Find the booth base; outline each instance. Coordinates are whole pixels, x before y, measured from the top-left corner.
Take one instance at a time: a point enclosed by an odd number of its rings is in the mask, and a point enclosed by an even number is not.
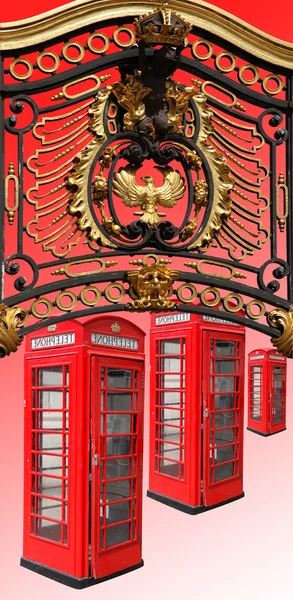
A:
[[[244,492],[240,495],[224,501],[210,506],[191,506],[168,497],[157,493],[147,489],[147,496],[157,501],[176,509],[191,515],[196,515],[219,507],[230,503],[240,499],[245,496]]]
[[[286,428],[280,430],[276,432],[269,433],[265,433],[263,432],[257,431],[249,427],[247,427],[247,430],[264,437],[269,437],[273,435],[275,435],[284,431],[286,431]]]
[[[20,565],[28,569],[53,580],[57,582],[76,589],[81,589],[95,585],[119,576],[133,571],[143,566],[144,562],[143,560],[138,564],[114,573],[102,578],[95,578],[91,577],[87,578],[76,578],[70,575],[29,560],[22,557],[20,563]]]

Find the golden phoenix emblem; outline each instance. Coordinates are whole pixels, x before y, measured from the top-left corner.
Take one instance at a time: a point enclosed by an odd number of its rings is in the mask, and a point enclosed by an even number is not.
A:
[[[158,205],[167,208],[171,208],[175,206],[178,200],[183,198],[186,188],[184,180],[178,171],[168,167],[163,168],[159,167],[153,167],[161,172],[164,178],[164,184],[160,187],[156,187],[153,176],[145,176],[140,179],[145,182],[145,186],[139,185],[136,180],[136,174],[139,167],[128,166],[126,167],[121,167],[118,172],[114,175],[113,182],[113,188],[116,195],[120,197],[125,205],[129,207],[136,207],[140,206],[142,210],[133,214],[141,217],[141,220],[150,225],[155,225],[160,222],[160,218],[166,216],[165,213],[158,212]]]

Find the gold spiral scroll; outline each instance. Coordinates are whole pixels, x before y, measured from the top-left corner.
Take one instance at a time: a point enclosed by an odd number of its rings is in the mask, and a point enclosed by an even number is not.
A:
[[[21,345],[24,337],[20,337],[16,331],[16,327],[22,327],[25,323],[28,317],[27,311],[23,308],[17,306],[13,307],[9,307],[4,304],[0,304],[0,358],[10,355],[11,352],[16,352],[17,348]]]
[[[293,358],[293,309],[287,311],[281,308],[271,310],[267,317],[269,325],[281,331],[281,335],[275,338],[271,338],[271,342],[277,349],[280,352],[285,356],[289,358]]]

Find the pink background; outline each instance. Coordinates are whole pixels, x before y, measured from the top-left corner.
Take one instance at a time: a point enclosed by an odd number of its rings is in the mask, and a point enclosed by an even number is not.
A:
[[[292,505],[293,485],[292,471],[293,445],[291,431],[293,424],[292,392],[293,388],[292,361],[288,361],[287,416],[287,431],[268,438],[263,438],[245,430],[244,475],[245,499],[198,516],[189,516],[155,502],[144,496],[143,517],[143,548],[144,568],[119,578],[79,592],[83,597],[113,600],[117,598],[165,600],[194,600],[226,600],[269,599],[275,597],[286,600],[292,597],[293,582],[292,571],[292,549],[293,527]],[[22,551],[23,442],[23,348],[14,355],[0,362],[1,431],[0,436],[0,597],[6,600],[17,598],[33,600],[40,597],[44,600],[74,598],[78,592],[20,568],[19,561]],[[218,0],[213,3],[275,36],[292,42],[292,0],[280,0],[277,5],[263,0],[247,0],[240,4],[232,0]],[[26,3],[15,0],[13,6],[6,3],[1,9],[1,21],[24,18],[39,13],[40,3],[35,0]],[[247,352],[255,348],[268,347],[269,338],[247,329]],[[148,483],[148,381],[146,383],[144,484],[146,491]],[[133,321],[148,329],[149,315],[133,315]],[[43,11],[65,3],[60,0],[46,0],[42,5]]]

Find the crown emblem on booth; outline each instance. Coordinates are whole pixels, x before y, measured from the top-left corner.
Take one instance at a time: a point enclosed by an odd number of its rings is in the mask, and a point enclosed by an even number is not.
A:
[[[118,333],[116,334],[120,333],[121,329],[120,325],[116,322],[115,322],[111,325],[111,329],[113,333]]]
[[[163,7],[156,9],[151,13],[142,16],[134,22],[137,34],[147,44],[169,44],[173,46],[183,46],[186,38],[191,29],[191,25],[183,19],[183,17],[170,9],[168,3],[164,3]]]

